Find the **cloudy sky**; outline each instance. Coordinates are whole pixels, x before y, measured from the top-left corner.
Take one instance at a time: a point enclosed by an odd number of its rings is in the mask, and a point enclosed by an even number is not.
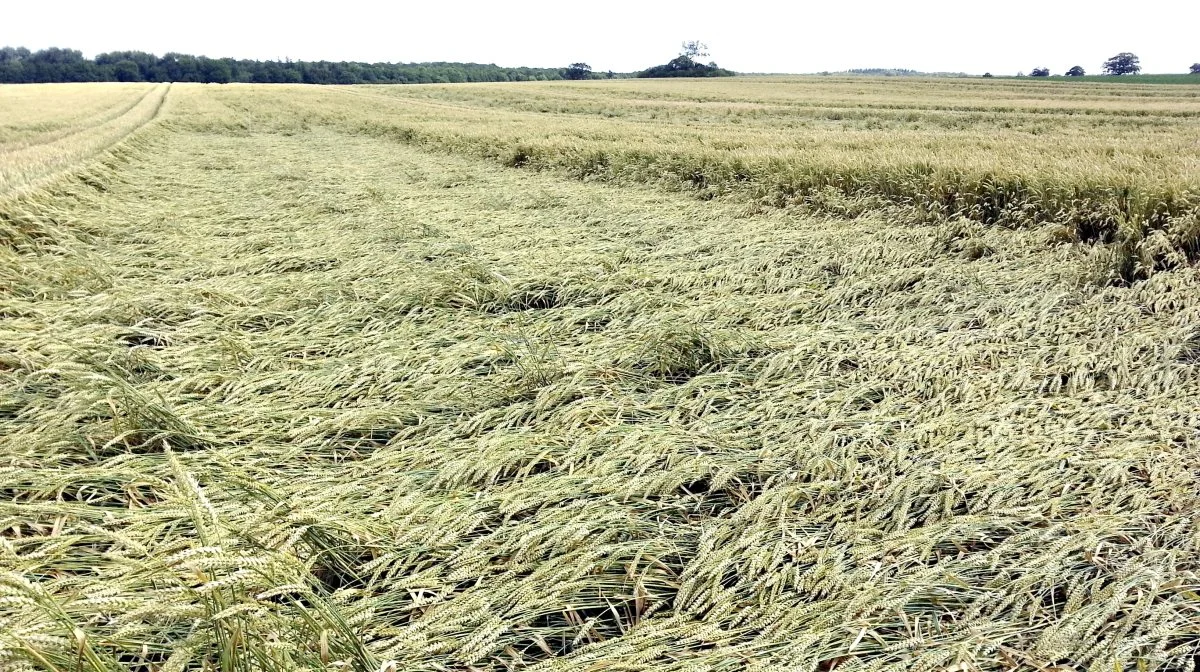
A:
[[[161,54],[168,51],[256,59],[394,61],[462,61],[552,67],[583,60],[598,70],[630,71],[673,58],[684,39],[703,39],[720,65],[744,72],[810,72],[875,67],[1005,74],[1046,66],[1057,74],[1076,64],[1097,73],[1106,57],[1125,50],[1139,54],[1146,72],[1183,72],[1200,58],[1200,3],[1193,0],[1141,0],[1134,2],[1027,0],[987,3],[958,0],[775,2],[756,0],[670,2],[611,0],[600,2],[489,1],[368,2],[360,0],[315,3],[206,0],[185,3],[135,0],[117,3],[74,0],[27,2],[5,0],[0,19],[0,45],[75,48],[90,56],[109,50],[137,49]]]

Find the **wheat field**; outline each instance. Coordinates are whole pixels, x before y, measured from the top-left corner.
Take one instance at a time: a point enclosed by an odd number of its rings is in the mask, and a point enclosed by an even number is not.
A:
[[[395,87],[36,85],[0,87],[0,670],[713,671],[1195,670],[1200,650],[1200,272],[1200,87],[1031,81],[740,78],[724,81],[615,81]]]

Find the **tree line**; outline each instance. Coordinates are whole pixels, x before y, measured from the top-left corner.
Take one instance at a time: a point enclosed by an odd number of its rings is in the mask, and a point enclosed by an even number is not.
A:
[[[162,56],[140,51],[116,51],[99,54],[93,59],[85,58],[80,50],[52,48],[34,51],[21,47],[0,47],[0,83],[102,82],[146,82],[361,84],[448,83],[475,82],[542,81],[569,79],[605,79],[635,77],[699,77],[730,76],[735,73],[699,60],[708,56],[706,45],[698,41],[684,42],[682,53],[668,63],[635,73],[595,72],[585,63],[574,63],[565,68],[502,67],[492,64],[442,62],[422,63],[378,63],[311,61],[265,61],[197,56],[172,52]]]
[[[1111,76],[1134,75],[1141,73],[1140,59],[1136,54],[1129,52],[1122,52],[1106,60],[1103,66],[1103,74]],[[1085,76],[1086,72],[1082,66],[1076,65],[1067,70],[1064,74],[1068,77],[1080,77]],[[1040,67],[1032,70],[1029,76],[1036,77],[1047,77],[1052,76],[1049,68]],[[1200,63],[1194,63],[1189,70],[1190,74],[1200,74]]]
[[[1130,52],[1123,52],[1108,59],[1104,65],[1104,74],[1116,76],[1131,74],[1139,74],[1141,70],[1140,60],[1138,56]],[[1076,65],[1065,71],[1065,76],[1072,77],[1081,77],[1087,75],[1085,70],[1082,66]],[[1048,77],[1052,75],[1049,68],[1033,68],[1029,76],[1036,77]]]
[[[79,50],[52,48],[35,51],[19,47],[2,47],[0,51],[0,83],[93,82],[97,81],[229,83],[233,82],[335,84],[494,82],[507,81],[541,81],[564,79],[563,70],[559,68],[502,67],[492,64],[435,62],[431,63],[377,63],[310,61],[272,61],[240,60],[171,53],[161,56],[139,51],[107,52],[88,60]]]

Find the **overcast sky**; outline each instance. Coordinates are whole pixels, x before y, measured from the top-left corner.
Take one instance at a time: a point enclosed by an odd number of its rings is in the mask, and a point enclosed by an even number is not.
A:
[[[1056,75],[1077,64],[1095,73],[1107,57],[1125,50],[1140,55],[1145,72],[1183,72],[1200,58],[1200,3],[1195,0],[1080,1],[1024,0],[990,3],[961,0],[778,2],[747,0],[673,2],[606,0],[597,2],[483,1],[368,2],[360,0],[315,3],[238,0],[96,2],[92,0],[3,0],[0,5],[0,46],[73,47],[91,56],[104,51],[128,49],[254,59],[397,61],[459,61],[551,67],[584,60],[598,70],[630,71],[661,63],[676,55],[684,39],[700,39],[710,44],[712,61],[742,72],[813,72],[875,67],[1005,74],[1048,66]]]

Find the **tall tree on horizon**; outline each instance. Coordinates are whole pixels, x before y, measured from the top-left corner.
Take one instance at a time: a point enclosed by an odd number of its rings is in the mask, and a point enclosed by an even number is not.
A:
[[[1140,61],[1139,57],[1130,52],[1122,52],[1107,60],[1104,65],[1105,74],[1115,75],[1138,74],[1141,70]]]

